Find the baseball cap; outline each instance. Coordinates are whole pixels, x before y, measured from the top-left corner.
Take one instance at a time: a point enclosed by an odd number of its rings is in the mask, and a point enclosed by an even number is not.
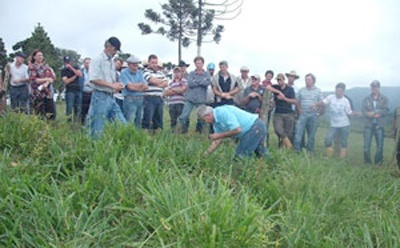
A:
[[[207,69],[210,70],[215,70],[215,64],[214,63],[210,63],[207,65]]]
[[[15,57],[19,56],[18,57],[26,58],[26,56],[23,52],[19,51],[15,53]]]
[[[121,43],[119,39],[115,37],[110,37],[107,41],[108,43],[119,51],[120,51],[121,45]]]
[[[379,89],[380,85],[380,82],[377,80],[373,80],[370,85],[372,87],[378,87]]]
[[[64,55],[63,61],[64,59],[64,63],[70,62],[71,60],[69,56],[67,54],[65,57]]]

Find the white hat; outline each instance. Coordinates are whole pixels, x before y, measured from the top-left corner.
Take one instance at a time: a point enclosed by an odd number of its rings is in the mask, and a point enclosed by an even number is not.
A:
[[[137,57],[135,55],[131,55],[126,61],[128,63],[133,63],[140,64],[141,62],[141,60]]]

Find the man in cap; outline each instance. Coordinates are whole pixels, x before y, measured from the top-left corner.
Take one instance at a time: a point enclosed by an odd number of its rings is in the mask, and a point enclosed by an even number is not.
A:
[[[179,68],[181,69],[182,77],[187,80],[187,77],[189,76],[189,72],[188,74],[187,69],[190,65],[191,64],[186,64],[186,62],[182,60],[181,60],[178,65]]]
[[[211,83],[207,88],[207,99],[206,103],[211,106],[214,104],[215,100],[215,95],[212,88],[212,87]],[[213,63],[209,63],[207,66],[207,70],[209,73],[211,78],[213,77],[215,70],[215,64]]]
[[[25,57],[26,58],[25,54],[21,52],[16,52],[14,63],[9,64],[6,68],[10,76],[10,94],[11,106],[14,111],[28,113],[29,92],[28,83],[29,82],[28,67],[24,62]]]
[[[103,132],[107,120],[108,121],[112,121],[116,120],[124,124],[126,123],[126,119],[124,117],[120,108],[116,102],[113,94],[120,91],[125,87],[123,83],[117,81],[116,78],[117,73],[116,72],[113,58],[120,49],[121,43],[117,37],[110,37],[105,43],[103,52],[91,62],[89,74],[91,85],[94,89],[89,110],[89,118],[91,130],[91,136],[98,139]]]
[[[137,57],[132,55],[126,60],[128,67],[121,71],[120,78],[125,87],[122,92],[124,98],[123,103],[123,112],[128,122],[132,123],[138,128],[140,128],[142,114],[143,102],[143,92],[147,90],[147,83],[143,76],[142,72],[139,69],[139,65],[142,61]]]
[[[261,120],[257,114],[250,113],[231,105],[225,105],[214,108],[208,106],[202,105],[197,110],[198,117],[208,123],[213,125],[215,133],[209,135],[209,137],[212,141],[212,143],[206,151],[205,155],[211,154],[221,143],[223,138],[234,137],[239,138],[239,142],[235,152],[235,157],[241,158],[244,157],[250,157],[254,155],[258,157],[266,157],[268,153],[267,149],[264,145],[266,134],[266,128],[265,123]]]
[[[370,151],[372,139],[374,135],[376,142],[376,152],[374,161],[376,165],[382,165],[383,161],[383,150],[384,136],[385,118],[389,111],[388,106],[388,98],[380,93],[380,82],[377,80],[373,80],[370,85],[371,89],[371,94],[364,98],[362,105],[362,113],[366,119],[364,130],[364,160],[365,164],[371,164],[371,156]]]
[[[68,123],[72,121],[72,110],[74,113],[74,121],[80,121],[81,114],[82,96],[82,86],[79,80],[82,76],[82,72],[78,67],[73,65],[69,56],[64,56],[64,66],[61,71],[62,82],[66,85],[66,93],[65,97],[66,105],[66,115],[68,119]]]
[[[296,81],[299,77],[295,70],[291,70],[290,72],[285,74],[288,80],[288,86],[291,86],[293,89],[295,94],[295,98],[297,98],[297,96],[299,89],[295,84],[295,79]],[[292,104],[292,108],[295,114],[295,118],[297,118],[299,114],[299,107],[297,104],[297,100],[295,104]],[[292,144],[294,142],[295,130],[295,125],[293,125],[293,133],[291,139]],[[305,137],[304,135],[301,143],[301,147],[304,147],[305,141]]]
[[[251,80],[249,74],[249,68],[246,66],[242,66],[240,69],[240,75],[237,79],[239,90],[238,95],[237,93],[234,97],[234,100],[237,106],[243,107],[242,103],[244,90],[251,85]]]
[[[260,76],[258,75],[252,75],[251,78],[251,84],[244,91],[243,96],[242,105],[247,112],[253,113],[260,114],[261,106],[262,106],[263,96],[265,89],[260,83]]]

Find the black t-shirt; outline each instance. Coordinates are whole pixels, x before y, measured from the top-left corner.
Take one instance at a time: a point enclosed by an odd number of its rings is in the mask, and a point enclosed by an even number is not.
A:
[[[292,106],[292,104],[286,101],[278,99],[278,94],[274,93],[274,99],[276,104],[275,113],[292,113],[294,112]],[[293,99],[295,99],[295,93],[292,87],[287,85],[286,86],[284,89],[280,89],[282,88],[278,85],[272,85],[272,87],[280,91],[284,94],[286,98]]]
[[[254,97],[249,100],[245,107],[245,110],[252,113],[259,113],[261,108],[261,103],[262,103],[258,97]],[[246,88],[243,94],[243,98],[246,98],[250,93],[255,92],[261,95],[261,96],[264,94],[265,90],[265,88],[261,86],[260,85],[256,91],[254,88],[250,86]]]
[[[66,85],[66,90],[69,91],[80,91],[82,88],[79,82],[79,77],[75,77],[77,78],[72,82],[71,83]],[[65,67],[61,70],[61,77],[65,77],[70,78],[74,76],[75,74],[73,71]],[[80,69],[74,66],[75,69],[78,70]]]

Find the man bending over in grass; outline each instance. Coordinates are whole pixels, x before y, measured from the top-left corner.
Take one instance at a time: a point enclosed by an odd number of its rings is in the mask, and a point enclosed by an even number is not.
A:
[[[252,114],[231,105],[225,105],[217,107],[215,109],[209,106],[202,105],[197,110],[198,118],[209,124],[212,124],[215,132],[208,137],[213,141],[209,148],[205,151],[205,155],[209,155],[220,145],[223,138],[231,137],[235,137],[239,139],[239,142],[235,152],[235,157],[250,157],[254,154],[258,157],[265,157],[268,155],[268,151],[264,144],[266,136],[266,125],[258,116],[258,114]]]

